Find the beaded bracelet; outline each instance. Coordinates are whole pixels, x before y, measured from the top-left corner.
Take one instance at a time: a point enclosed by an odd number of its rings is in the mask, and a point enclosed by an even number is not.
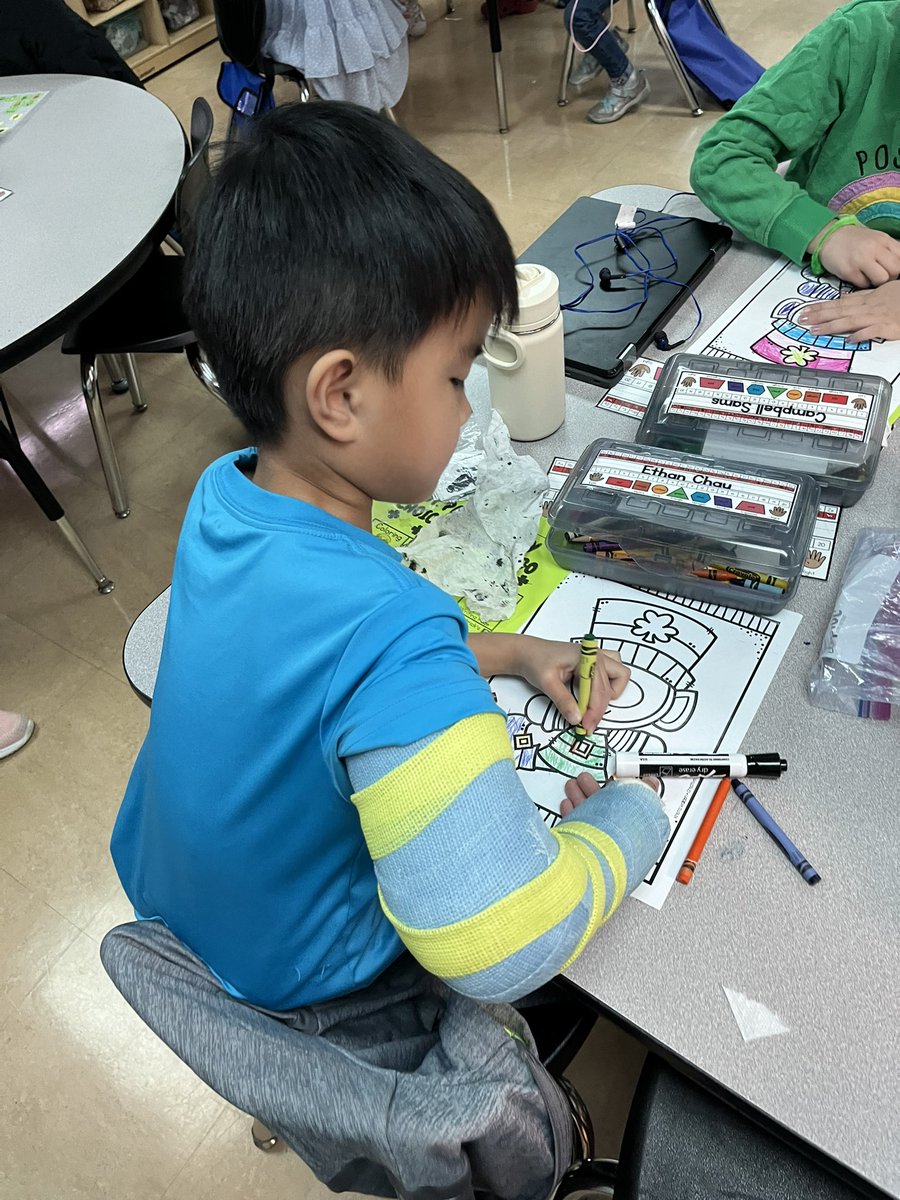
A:
[[[820,260],[820,253],[825,244],[835,231],[843,227],[861,224],[855,215],[844,215],[836,219],[820,238],[813,251],[811,258],[811,270],[813,275],[817,277],[823,274],[824,270]]]

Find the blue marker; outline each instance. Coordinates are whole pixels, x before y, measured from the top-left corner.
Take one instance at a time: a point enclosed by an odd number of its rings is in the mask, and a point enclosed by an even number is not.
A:
[[[780,828],[745,783],[738,779],[732,779],[732,787],[738,797],[797,870],[808,884],[813,885],[820,881],[820,876],[794,844]]]

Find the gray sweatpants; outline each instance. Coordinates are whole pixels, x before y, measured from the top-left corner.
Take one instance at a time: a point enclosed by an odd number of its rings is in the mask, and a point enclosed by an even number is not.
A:
[[[220,1095],[260,1121],[288,1144],[330,1189],[415,1200],[494,1200],[547,1200],[572,1160],[572,1129],[569,1111],[560,1089],[538,1060],[526,1021],[510,1005],[482,1005],[453,992],[405,954],[368,988],[344,998],[274,1015],[233,999],[164,925],[156,921],[128,923],[109,932],[100,947],[104,967],[128,1002],[169,1047]]]

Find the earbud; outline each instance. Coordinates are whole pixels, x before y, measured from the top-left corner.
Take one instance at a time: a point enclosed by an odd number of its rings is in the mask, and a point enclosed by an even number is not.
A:
[[[611,273],[608,267],[600,268],[598,279],[600,289],[606,291],[611,291]]]
[[[653,340],[655,347],[661,351],[668,351],[675,350],[685,345],[696,330],[696,326],[690,335],[674,343],[670,343],[665,331],[660,331],[655,334]]]

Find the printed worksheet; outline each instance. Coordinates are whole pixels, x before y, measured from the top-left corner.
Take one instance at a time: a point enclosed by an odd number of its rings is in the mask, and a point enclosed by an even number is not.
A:
[[[560,584],[525,625],[522,632],[545,638],[574,641],[589,633],[598,639],[601,649],[615,650],[633,672],[624,694],[613,703],[594,735],[578,736],[550,700],[519,679],[496,677],[490,682],[499,705],[507,714],[507,726],[520,779],[549,825],[557,823],[565,779],[587,770],[602,782],[612,774],[614,753],[737,752],[743,748],[743,739],[800,622],[799,614],[787,611],[772,619],[697,601],[635,589],[573,572]],[[666,780],[662,797],[672,832],[661,856],[633,896],[659,909],[669,892],[715,790],[714,781]],[[768,746],[751,748],[760,751],[778,750]]]
[[[880,376],[893,386],[893,402],[889,425],[900,416],[900,342],[877,339],[853,340],[850,336],[814,334],[796,322],[796,315],[806,304],[835,299],[854,290],[852,286],[829,276],[814,277],[809,266],[800,267],[782,258],[761,275],[726,312],[693,342],[688,351],[717,357],[751,359],[791,367],[808,367],[842,374],[853,371]]]
[[[0,135],[6,133],[20,123],[48,93],[44,92],[33,92],[29,93],[0,95]]]

